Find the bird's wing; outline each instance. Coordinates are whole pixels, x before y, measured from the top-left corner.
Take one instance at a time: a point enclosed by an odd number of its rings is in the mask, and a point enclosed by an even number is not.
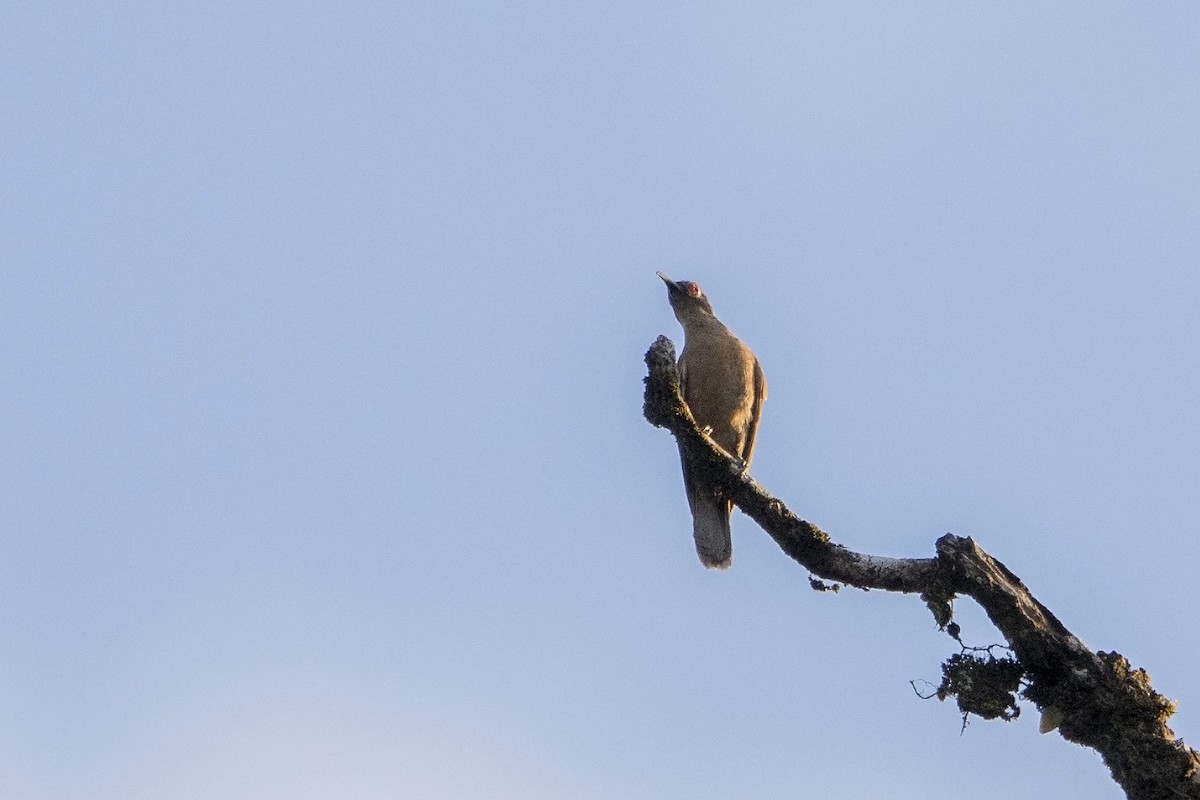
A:
[[[753,371],[753,396],[749,427],[745,440],[744,451],[741,455],[744,462],[748,465],[752,457],[756,441],[756,435],[761,415],[762,407],[767,395],[765,376],[757,359],[755,357]]]

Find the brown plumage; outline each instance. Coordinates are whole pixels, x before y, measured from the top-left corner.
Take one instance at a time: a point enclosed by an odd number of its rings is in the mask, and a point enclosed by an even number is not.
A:
[[[741,459],[748,466],[753,453],[757,429],[767,392],[763,372],[753,352],[716,318],[710,303],[698,285],[687,281],[675,282],[660,272],[659,276],[667,286],[670,304],[684,331],[685,343],[678,364],[683,396],[699,426],[708,429],[713,440],[728,453]],[[683,467],[685,487],[693,519],[693,531],[698,555],[706,567],[724,569],[730,565],[732,554],[730,523],[732,505],[717,489],[698,479],[684,456]]]

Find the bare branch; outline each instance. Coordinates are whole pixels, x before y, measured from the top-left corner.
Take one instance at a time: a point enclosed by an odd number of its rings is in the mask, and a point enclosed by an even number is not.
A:
[[[1003,697],[1012,697],[1018,683],[1026,685],[1022,694],[1058,722],[1057,729],[1066,740],[1097,749],[1129,799],[1200,798],[1200,754],[1178,741],[1166,723],[1175,705],[1152,689],[1148,675],[1116,653],[1090,652],[1004,565],[981,549],[972,539],[946,534],[936,541],[934,558],[902,559],[855,553],[833,542],[825,532],[796,516],[779,500],[768,493],[700,431],[681,396],[673,343],[661,335],[648,351],[644,414],[649,423],[670,430],[688,459],[773,538],[783,551],[819,578],[861,588],[920,594],[940,625],[955,636],[958,628],[952,621],[951,601],[958,595],[974,598],[1001,632],[1016,659],[1017,672],[1008,659],[957,658],[946,663],[953,671],[943,683],[964,713],[1012,718]],[[820,581],[814,579],[814,588],[831,588]],[[981,682],[995,678],[997,682],[982,688]]]

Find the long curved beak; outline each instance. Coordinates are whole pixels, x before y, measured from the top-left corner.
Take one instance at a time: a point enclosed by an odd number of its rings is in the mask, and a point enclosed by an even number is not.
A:
[[[663,280],[666,285],[670,288],[675,290],[679,290],[678,284],[662,272],[656,272],[656,274],[659,278]]]

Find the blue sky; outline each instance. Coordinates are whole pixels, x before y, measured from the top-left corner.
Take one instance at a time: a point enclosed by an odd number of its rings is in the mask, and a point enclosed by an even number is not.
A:
[[[962,736],[954,707],[916,699],[908,681],[934,680],[953,647],[915,598],[849,591],[820,595],[752,522],[735,517],[733,569],[709,574],[696,561],[673,441],[641,419],[642,354],[660,332],[683,343],[655,270],[701,283],[722,319],[757,351],[770,385],[753,471],[758,481],[848,547],[887,556],[927,556],[942,532],[975,536],[1092,648],[1123,652],[1181,706],[1173,727],[1189,742],[1200,736],[1194,628],[1200,475],[1200,12],[1190,3],[852,4],[437,3],[9,4],[0,36],[0,222],[2,387],[0,505],[0,783],[19,798],[597,798],[1121,796],[1095,754],[1038,732],[1033,708],[1012,724],[974,722]],[[967,640],[986,645],[998,636],[972,606],[957,606]]]

